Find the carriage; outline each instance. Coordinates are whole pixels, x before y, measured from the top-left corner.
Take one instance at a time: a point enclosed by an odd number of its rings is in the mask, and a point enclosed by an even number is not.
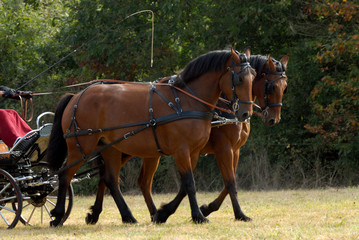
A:
[[[155,208],[150,195],[151,175],[144,176],[141,169],[140,178],[147,179],[149,184],[146,191],[141,188],[150,211],[152,221],[159,223],[164,222],[174,211],[185,195],[189,196],[193,221],[197,223],[209,222],[205,217],[209,211],[204,216],[197,203],[192,172],[201,150],[208,140],[214,108],[233,113],[242,122],[252,114],[252,82],[255,75],[250,71],[244,71],[250,66],[246,56],[250,54],[249,50],[244,55],[232,50],[211,53],[203,55],[188,64],[183,73],[174,78],[179,82],[178,86],[168,83],[129,84],[109,86],[101,82],[94,86],[89,87],[77,95],[68,95],[59,103],[53,125],[49,123],[40,125],[39,115],[37,129],[28,133],[7,152],[1,153],[0,168],[0,216],[9,228],[15,227],[19,220],[25,224],[32,224],[36,221],[35,215],[38,210],[41,224],[47,216],[51,226],[59,226],[67,219],[71,211],[74,197],[71,183],[80,181],[83,174],[96,174],[93,169],[74,175],[82,164],[94,162],[101,165],[103,160],[105,164],[100,171],[101,176],[97,198],[91,214],[86,218],[86,223],[95,224],[102,209],[102,199],[105,186],[109,188],[122,216],[122,221],[128,223],[137,222],[126,204],[118,187],[118,172],[131,155],[144,157],[144,164],[149,162],[156,163],[162,154],[177,155],[176,163],[181,175],[182,184],[179,194],[172,202],[153,212],[149,205]],[[261,75],[262,103],[260,107],[266,111],[268,119],[273,120],[267,110],[272,106],[280,107],[282,103],[272,103],[271,101],[282,98],[284,87],[278,88],[275,98],[267,99],[274,81],[285,78],[284,71],[278,72],[272,60],[267,60],[273,70],[268,69]],[[214,105],[218,101],[221,90],[227,96],[231,96],[232,111]],[[237,202],[233,205],[238,220],[251,220],[241,212],[236,196],[236,191],[229,191],[232,201]],[[50,135],[53,126],[61,140],[50,142],[48,149],[39,145]],[[105,118],[100,120],[87,118],[89,104],[95,104],[91,109],[95,116]],[[119,110],[118,101],[114,101],[115,106],[108,105],[108,96],[121,101],[124,112]],[[137,97],[137,108],[133,108],[128,101],[134,93]],[[234,165],[228,167],[232,176],[235,171]],[[155,170],[157,165],[150,166],[147,172]],[[103,109],[95,107],[104,100]],[[43,161],[46,152],[48,152],[48,162]],[[168,108],[161,108],[163,102],[167,102]],[[87,120],[94,120],[101,124],[93,123],[89,124]],[[26,141],[31,136],[34,140],[30,144]],[[280,108],[275,108],[278,116],[280,116]],[[110,119],[117,119],[114,127]],[[149,109],[144,106],[143,102],[149,103]],[[187,77],[187,82],[183,78],[186,74],[192,77]],[[148,112],[150,116],[149,122],[141,119],[148,119]],[[119,91],[124,96],[117,96]],[[198,98],[194,92],[200,93]],[[101,123],[108,121],[102,127]],[[156,115],[152,112],[155,107]],[[236,188],[229,185],[231,190]],[[285,65],[289,58],[285,58]],[[199,66],[203,68],[199,73]],[[273,79],[268,80],[270,74]],[[201,100],[207,98],[208,102]]]
[[[57,201],[57,197],[58,179],[57,175],[51,174],[44,159],[46,152],[46,147],[49,135],[51,134],[52,123],[42,123],[41,120],[47,116],[54,114],[50,112],[46,112],[39,115],[37,119],[37,129],[29,132],[14,144],[10,150],[1,140],[0,145],[0,222],[1,229],[4,226],[11,228],[15,227],[19,221],[24,224],[35,225],[51,219],[50,211],[55,205]],[[66,201],[67,209],[65,219],[69,216],[72,208],[74,195],[72,185],[69,186]]]
[[[59,182],[57,174],[51,172],[45,159],[48,141],[53,123],[44,123],[44,119],[49,119],[55,114],[51,112],[45,112],[36,117],[37,128],[29,132],[16,142],[10,149],[0,139],[0,228],[14,228],[19,221],[26,225],[31,225],[48,224],[53,218],[50,212],[55,206],[57,202],[57,191]],[[71,183],[67,190],[66,203],[66,213],[62,221],[67,219],[72,209],[74,197],[74,192]],[[97,173],[90,174],[88,170],[77,174],[72,183],[82,181]],[[96,172],[95,167],[90,171]]]

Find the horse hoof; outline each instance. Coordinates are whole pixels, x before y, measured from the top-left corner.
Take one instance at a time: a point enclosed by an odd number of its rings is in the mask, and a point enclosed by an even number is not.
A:
[[[236,216],[236,220],[241,221],[247,222],[251,222],[253,220],[251,218],[244,215],[243,216],[237,217]]]
[[[97,217],[97,219],[95,218],[94,217],[92,214],[88,214],[86,218],[85,219],[86,224],[91,225],[95,225],[97,223],[98,219]]]
[[[155,215],[154,215],[152,219],[153,219],[153,222],[157,224],[165,223],[167,220],[169,216],[166,212],[160,210],[159,209]]]
[[[209,209],[208,205],[202,205],[200,208],[201,211],[205,218],[206,217],[212,212],[209,210]]]
[[[134,217],[130,217],[126,219],[121,220],[123,221],[121,222],[128,224],[126,223],[131,224],[137,224],[138,222]]]
[[[52,221],[50,221],[50,227],[59,227],[63,225],[59,223],[62,221],[56,219]]]
[[[197,224],[209,223],[210,222],[207,218],[203,217],[193,217],[193,222]]]

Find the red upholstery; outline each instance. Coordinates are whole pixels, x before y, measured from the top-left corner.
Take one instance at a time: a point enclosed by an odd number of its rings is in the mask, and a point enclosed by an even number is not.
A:
[[[27,133],[32,130],[24,120],[20,117],[16,111],[9,109],[0,109],[0,138],[7,146],[12,147],[16,139],[23,136]]]

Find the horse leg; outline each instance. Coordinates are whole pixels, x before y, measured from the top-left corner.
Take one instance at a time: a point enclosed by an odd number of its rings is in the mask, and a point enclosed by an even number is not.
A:
[[[109,189],[112,196],[120,212],[122,218],[122,222],[127,223],[137,223],[137,220],[133,216],[129,208],[126,203],[120,190],[119,181],[119,174],[120,170],[123,165],[121,153],[113,148],[103,150],[102,155],[104,159],[105,165],[104,181],[106,185]],[[121,156],[119,160],[117,156]]]
[[[233,150],[232,146],[228,145],[215,150],[217,163],[223,178],[225,186],[220,194],[214,201],[207,205],[202,205],[200,209],[205,216],[207,216],[211,213],[218,210],[223,202],[227,194],[229,193],[231,200],[236,220],[251,221],[242,211],[238,202],[237,195],[235,173],[238,162],[239,154],[239,149],[234,151]]]
[[[214,201],[207,205],[207,204],[202,205],[200,208],[201,211],[205,217],[206,217],[212,213],[213,212],[218,210],[223,202],[228,193],[227,189],[228,188],[224,187],[220,194]]]
[[[184,186],[183,182],[182,182],[178,193],[174,199],[170,202],[161,206],[154,215],[153,218],[153,222],[156,223],[165,223],[170,215],[172,215],[176,210],[183,199],[186,195],[186,189],[185,191]],[[181,179],[183,179],[182,177],[181,175]]]
[[[50,222],[50,226],[56,227],[58,226],[62,226],[63,222],[62,221],[63,217],[65,214],[65,208],[66,196],[67,190],[69,186],[74,175],[77,171],[80,168],[81,164],[78,164],[60,173],[59,174],[59,182],[58,193],[57,202],[55,208],[50,212],[52,217],[55,219]],[[69,153],[68,159],[68,163],[72,163],[71,159],[80,159],[82,155],[76,154],[71,156]]]
[[[98,186],[98,189],[95,202],[94,204],[90,209],[92,213],[88,213],[87,218],[86,216],[85,220],[87,224],[93,224],[93,225],[97,223],[99,218],[100,213],[102,212],[103,200],[106,188],[105,182],[104,179],[105,170],[103,165],[102,165],[99,172],[100,178]]]
[[[145,200],[147,206],[150,213],[151,221],[154,222],[154,215],[156,214],[157,210],[157,209],[153,200],[152,195],[152,189],[153,177],[158,167],[159,162],[160,158],[144,158],[142,162],[141,170],[137,182],[141,190]]]
[[[242,211],[239,204],[237,196],[236,183],[235,178],[234,179],[234,185],[232,185],[226,186],[229,192],[236,220],[239,220],[247,222],[252,220],[251,218],[246,216]],[[233,168],[234,176],[235,176],[236,170],[238,165],[240,149],[239,147],[234,153],[233,162]]]
[[[99,171],[100,178],[98,186],[98,191],[96,197],[95,203],[94,204],[90,209],[92,213],[88,213],[87,217],[85,219],[86,223],[89,224],[96,224],[98,221],[100,213],[102,212],[103,200],[106,188],[106,185],[104,179],[105,173],[105,169],[103,165],[100,168],[100,173]],[[131,157],[132,156],[127,156],[124,158],[122,158],[122,165],[128,161]],[[102,160],[102,155],[101,158]]]
[[[200,209],[199,209],[196,197],[196,191],[195,186],[192,169],[194,169],[196,165],[198,160],[199,152],[191,155],[191,163],[182,161],[187,156],[175,156],[176,164],[181,176],[181,186],[179,191],[175,198],[169,203],[161,206],[161,207],[157,212],[154,217],[154,222],[159,223],[167,222],[166,221],[170,215],[171,215],[175,212],[183,198],[188,194],[190,203],[191,209],[192,220],[196,223],[200,223],[209,222],[203,215]]]
[[[216,158],[217,164],[220,170],[225,185],[222,191],[218,197],[214,201],[207,205],[206,204],[202,205],[200,209],[205,216],[207,216],[213,212],[218,210],[223,202],[228,193],[228,189],[235,183],[235,178],[234,173],[232,168],[233,166],[233,154],[232,145],[228,142],[223,141],[221,145],[215,145],[219,147],[214,149]]]

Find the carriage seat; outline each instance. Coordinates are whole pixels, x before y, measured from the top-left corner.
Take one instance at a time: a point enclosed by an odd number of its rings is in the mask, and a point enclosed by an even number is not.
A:
[[[29,132],[15,142],[13,146],[10,150],[6,151],[1,151],[0,149],[0,165],[12,165],[16,163],[35,143],[40,137],[46,137],[50,136],[51,131],[52,127],[52,123],[48,123],[35,130],[33,130]],[[3,144],[1,149],[4,150],[4,145],[6,146],[7,145]]]

